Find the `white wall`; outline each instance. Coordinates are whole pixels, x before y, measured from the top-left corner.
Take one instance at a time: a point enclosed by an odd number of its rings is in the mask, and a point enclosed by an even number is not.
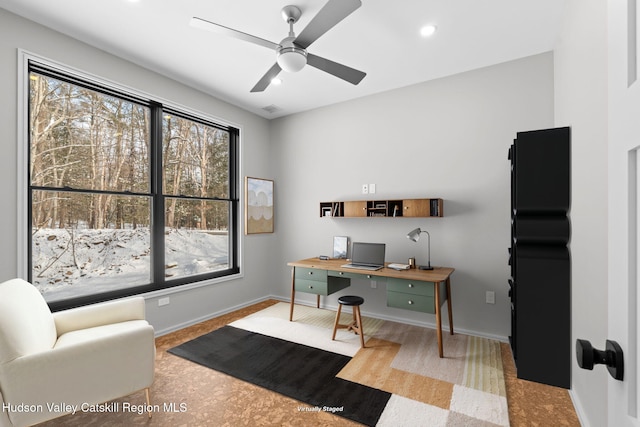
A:
[[[510,331],[510,322],[507,279],[509,275],[507,263],[510,234],[509,198],[510,192],[508,149],[518,131],[553,127],[553,56],[547,53],[457,75],[274,120],[271,125],[271,139],[274,150],[275,180],[278,189],[276,223],[284,243],[276,261],[278,294],[287,298],[290,291],[288,261],[330,253],[333,235],[347,235],[354,241],[386,242],[387,261],[406,262],[410,255],[423,262],[426,255],[426,238],[415,244],[404,236],[414,227],[423,227],[431,233],[431,264],[455,267],[452,282],[454,324],[457,329],[506,339]],[[439,197],[444,199],[444,218],[400,218],[337,219],[319,217],[319,201],[364,199],[368,197],[381,198]],[[385,307],[385,286],[373,289],[364,281],[328,298],[329,306],[335,305],[336,296],[346,293],[361,294],[366,301],[362,311],[379,317],[400,318],[408,321],[434,323],[434,316]],[[361,195],[361,184],[376,183],[376,196]],[[496,291],[496,305],[485,305],[486,290]],[[299,293],[296,299],[311,302],[313,297]]]
[[[269,163],[263,160],[270,155],[268,121],[264,119],[147,70],[0,9],[0,91],[2,98],[0,105],[0,144],[2,148],[0,159],[0,195],[4,208],[0,210],[0,264],[0,282],[18,275],[16,250],[17,244],[17,167],[16,163],[18,142],[17,129],[17,97],[22,95],[17,92],[17,49],[21,48],[55,61],[139,90],[154,96],[204,113],[240,127],[243,156],[242,173],[254,176],[267,176],[271,173]],[[264,256],[274,244],[277,236],[271,235],[245,242],[243,264],[244,278],[184,292],[172,294],[170,305],[159,308],[155,297],[147,301],[148,317],[160,333],[204,317],[209,317],[214,313],[226,311],[270,294],[269,259]]]
[[[555,52],[555,126],[572,126],[572,195],[571,218],[572,233],[571,242],[572,266],[572,396],[584,424],[594,426],[606,426],[607,414],[607,398],[606,392],[608,377],[605,369],[583,370],[578,367],[574,357],[573,344],[576,338],[589,339],[596,348],[603,348],[607,335],[607,286],[608,276],[607,225],[608,221],[607,188],[607,19],[606,0],[570,0],[567,5],[563,31]]]

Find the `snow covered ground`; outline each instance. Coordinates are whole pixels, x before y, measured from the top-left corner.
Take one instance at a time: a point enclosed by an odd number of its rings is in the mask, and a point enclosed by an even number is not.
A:
[[[140,227],[136,229],[84,229],[78,230],[56,229],[41,229],[34,233],[32,253],[33,283],[49,301],[98,292],[108,291],[150,283],[150,236],[148,228]],[[214,233],[206,231],[168,229],[165,233],[165,277],[170,278],[183,277],[227,268],[228,260],[228,237],[226,232]]]

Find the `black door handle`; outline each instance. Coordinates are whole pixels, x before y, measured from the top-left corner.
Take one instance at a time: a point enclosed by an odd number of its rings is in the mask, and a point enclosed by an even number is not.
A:
[[[624,359],[622,349],[618,343],[614,341],[606,340],[606,347],[604,351],[595,349],[588,340],[576,339],[576,353],[578,364],[582,369],[592,370],[595,364],[605,364],[611,376],[617,380],[622,381],[624,376]]]

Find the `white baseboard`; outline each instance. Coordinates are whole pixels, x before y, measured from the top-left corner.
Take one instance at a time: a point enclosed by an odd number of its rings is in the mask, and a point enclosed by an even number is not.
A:
[[[279,301],[289,303],[291,299],[273,295],[263,297],[234,306],[203,316],[160,330],[156,330],[155,335],[157,337],[165,335],[208,320],[270,299]],[[368,317],[428,328],[436,329],[436,324],[433,322],[426,322],[394,316],[382,315],[378,313],[374,313],[363,310],[362,314]],[[502,342],[508,342],[508,337],[495,335],[468,329],[454,328],[454,331],[458,333],[490,339]],[[303,301],[297,301],[296,304],[311,306],[315,306],[315,304]],[[337,306],[329,305],[322,305],[324,309],[337,310]],[[448,325],[444,318],[443,330],[448,330]]]
[[[582,427],[590,427],[590,423],[589,423],[582,405],[578,396],[574,393],[573,389],[569,389],[569,395],[571,399],[577,415],[580,423]]]
[[[207,315],[192,319],[172,326],[167,328],[155,331],[155,337],[159,337],[194,325],[229,313],[270,299],[278,299],[273,297],[268,296],[266,297],[260,298],[220,310]]]

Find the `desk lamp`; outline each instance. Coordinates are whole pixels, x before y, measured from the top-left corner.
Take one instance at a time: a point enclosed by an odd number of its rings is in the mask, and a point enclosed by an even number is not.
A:
[[[426,233],[428,237],[428,262],[426,266],[420,266],[419,269],[424,270],[433,270],[433,268],[430,263],[430,234],[426,231],[420,229],[422,228],[417,228],[407,233],[407,238],[414,242],[417,242],[420,238],[420,234],[422,233]]]

